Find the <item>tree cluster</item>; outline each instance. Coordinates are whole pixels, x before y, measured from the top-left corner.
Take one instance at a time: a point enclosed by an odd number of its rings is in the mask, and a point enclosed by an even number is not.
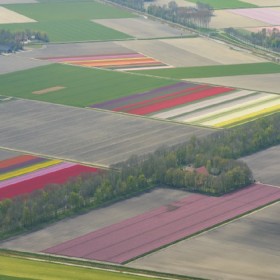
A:
[[[11,32],[7,30],[0,30],[0,45],[5,46],[7,46],[11,52],[22,50],[25,42],[29,40],[32,41],[36,40],[39,41],[48,42],[49,40],[47,34],[39,31],[35,31],[27,30],[19,32]]]
[[[63,185],[50,185],[42,190],[38,190],[33,193],[6,200],[0,201],[0,237],[47,222],[53,221],[87,209],[93,208],[138,194],[156,187],[168,187],[209,194],[220,195],[248,185],[254,181],[250,170],[245,163],[234,159],[265,149],[274,145],[280,144],[280,113],[278,113],[229,130],[219,131],[205,138],[201,139],[194,137],[186,143],[172,147],[162,147],[153,153],[143,157],[133,156],[128,160],[113,166],[120,171],[101,172],[96,175],[85,175],[75,179]],[[195,167],[206,166],[208,174],[197,172]],[[185,169],[190,165],[194,167],[193,172]]]
[[[175,1],[171,1],[166,5],[161,6],[155,5],[149,5],[147,9],[147,13],[160,18],[189,27],[194,28],[208,28],[210,22],[213,15],[213,10],[211,6],[198,2],[195,7],[179,7]]]
[[[271,29],[264,28],[260,31],[256,32],[247,32],[232,28],[227,28],[225,31],[230,35],[235,37],[243,41],[245,41],[253,45],[261,46],[261,47],[265,48],[270,49],[276,52],[280,52],[280,33],[279,29],[275,28]]]

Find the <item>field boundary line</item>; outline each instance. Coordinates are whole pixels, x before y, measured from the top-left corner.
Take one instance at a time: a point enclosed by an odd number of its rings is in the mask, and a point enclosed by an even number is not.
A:
[[[0,146],[0,149],[13,152],[20,152],[20,153],[32,155],[42,157],[49,159],[55,159],[80,164],[91,167],[102,168],[100,169],[111,170],[115,168],[112,168],[108,165],[98,164],[90,163],[92,162],[80,161],[64,157],[51,156],[49,155],[38,153],[33,152],[19,149],[4,147],[5,146]]]
[[[82,268],[102,271],[115,273],[122,274],[132,275],[136,276],[152,278],[166,280],[179,280],[183,278],[181,277],[185,277],[182,279],[187,279],[191,280],[196,279],[200,279],[202,280],[202,278],[195,278],[183,275],[165,277],[163,276],[157,275],[156,276],[157,271],[151,271],[155,273],[155,275],[151,274],[148,273],[149,271],[146,271],[147,273],[140,273],[129,271],[121,270],[124,269],[138,270],[140,269],[126,267],[122,265],[115,264],[104,262],[99,261],[91,262],[89,260],[85,260],[80,258],[75,258],[67,257],[63,256],[63,258],[69,259],[69,261],[74,260],[82,262],[86,261],[91,263],[89,265],[85,265],[60,261],[44,259],[42,258],[31,257],[18,255],[14,255],[9,253],[7,254],[4,253],[4,257],[6,255],[9,257],[19,259],[34,261],[45,263],[55,264],[69,266]],[[59,256],[55,256],[50,254],[38,253],[32,253],[34,254],[45,257],[61,257]],[[94,266],[96,264],[107,265],[111,267],[112,268],[105,268]],[[0,255],[1,257],[1,252]]]

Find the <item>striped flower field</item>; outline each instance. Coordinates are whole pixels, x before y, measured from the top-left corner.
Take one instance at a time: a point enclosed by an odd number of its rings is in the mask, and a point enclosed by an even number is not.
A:
[[[241,90],[225,87],[216,87],[208,85],[200,85],[192,83],[182,82],[176,84],[163,87],[146,92],[93,105],[90,107],[140,115],[145,115],[160,119],[171,120],[179,122],[218,128],[229,127],[241,124],[251,120],[271,114],[280,111],[280,96],[275,94],[271,94],[246,90]]]
[[[65,57],[61,57],[41,58],[46,59],[53,62],[86,67],[93,67],[110,69],[125,70],[133,70],[146,69],[150,69],[154,68],[154,69],[170,67],[155,59],[144,55],[139,53],[128,53],[124,54],[113,54],[99,55],[83,56]]]
[[[49,184],[59,184],[67,182],[71,177],[75,177],[87,172],[88,173],[97,172],[98,169],[73,163],[49,159],[28,155],[22,155],[10,158],[0,161],[0,200],[7,198],[11,198],[22,194],[31,192],[35,190],[43,188]]]

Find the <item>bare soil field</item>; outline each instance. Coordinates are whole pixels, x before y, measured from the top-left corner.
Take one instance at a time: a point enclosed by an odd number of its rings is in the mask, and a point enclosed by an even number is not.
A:
[[[0,74],[4,74],[13,72],[23,70],[34,68],[40,66],[51,64],[51,62],[47,61],[42,61],[28,58],[23,56],[24,53],[18,53],[16,54],[11,54],[7,56],[3,55],[0,55],[0,66],[1,64],[0,70]],[[30,54],[32,52],[25,52],[25,54],[29,53]]]
[[[268,92],[273,93],[280,93],[279,81],[280,79],[280,73],[275,74],[266,74],[254,75],[232,76],[224,77],[206,78],[192,79],[188,79],[188,81],[200,82],[203,83],[233,87],[251,90]]]
[[[188,32],[177,29],[165,23],[161,23],[161,22],[143,18],[129,18],[127,19],[106,19],[94,20],[94,22],[119,31],[139,39],[144,38],[151,38],[172,37],[177,37],[189,34]]]
[[[280,6],[280,0],[243,0],[243,2],[245,2],[256,5],[262,7],[279,6]]]
[[[40,49],[35,49],[31,51],[19,54],[24,57],[39,58],[59,57],[76,56],[97,55],[116,54],[120,54],[131,53],[131,49],[121,46],[114,42],[95,42],[93,43],[73,43],[67,44],[66,48],[64,44],[55,44],[47,45]]]
[[[0,104],[0,125],[1,129],[0,142],[0,146],[16,149],[22,151],[30,152],[77,161],[108,165],[125,160],[134,154],[140,155],[151,152],[163,145],[172,145],[186,141],[193,135],[200,137],[208,135],[214,130],[191,126],[165,122],[139,117],[109,112],[100,111],[92,109],[83,109],[34,101],[18,100],[13,101]]]
[[[90,232],[135,216],[163,205],[167,205],[179,199],[187,197],[189,193],[177,190],[163,189],[156,189],[151,192],[119,202],[107,207],[91,211],[86,214],[81,215],[77,217],[66,219],[49,226],[41,230],[17,237],[5,242],[0,243],[0,247],[18,250],[38,252],[65,241],[72,239]]]
[[[228,64],[251,63],[261,62],[266,61],[249,53],[230,49],[227,45],[219,43],[215,41],[201,38],[185,38],[183,39],[171,39],[139,41],[123,41],[117,43],[120,45],[154,58],[166,64],[178,67],[202,66],[211,65]]]
[[[36,21],[32,19],[20,14],[3,7],[0,6],[0,24],[20,23],[36,22]]]
[[[241,160],[245,161],[253,172],[255,179],[264,183],[280,186],[280,172],[279,174],[280,166],[280,145],[273,147],[243,158]]]
[[[280,203],[277,203],[230,223],[190,239],[178,243],[174,245],[161,250],[129,263],[129,266],[134,267],[178,274],[182,274],[210,279],[225,280],[278,280],[280,276],[279,264],[280,260],[280,237],[279,233],[280,229],[279,217],[280,213]]]
[[[228,10],[215,10],[214,15],[211,20],[210,25],[211,28],[220,29],[232,27],[234,28],[251,27],[257,27],[266,25],[270,26],[262,21],[246,17],[241,15],[235,14]]]

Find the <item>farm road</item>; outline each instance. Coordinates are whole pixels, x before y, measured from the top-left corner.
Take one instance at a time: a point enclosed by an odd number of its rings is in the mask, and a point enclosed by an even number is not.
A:
[[[240,159],[244,161],[245,161],[253,172],[255,178],[263,183],[275,185],[280,187],[280,172],[279,174],[280,166],[280,145],[277,146],[273,147],[272,147],[263,151],[259,152],[243,158]]]
[[[280,228],[279,218],[280,212],[280,202],[240,219],[202,234],[193,238],[183,241],[137,260],[130,263],[128,266],[171,273],[188,275],[196,277],[202,277],[207,279],[240,280],[278,280],[280,276],[279,264],[280,260],[280,238],[279,234]]]
[[[167,189],[156,189],[151,192],[119,202],[107,207],[91,211],[85,214],[73,218],[65,219],[49,226],[41,230],[16,237],[8,241],[0,243],[0,248],[7,248],[16,250],[20,250],[38,252],[61,243],[72,239],[90,232],[135,216],[159,207],[181,199],[189,195],[189,193],[183,191]]]
[[[1,129],[0,140],[0,146],[12,149],[44,155],[101,165],[110,165],[127,159],[132,155],[136,154],[141,155],[151,152],[164,145],[172,145],[187,141],[191,136],[195,135],[202,138],[215,130],[160,121],[110,112],[97,111],[92,109],[83,109],[34,101],[18,100],[9,102],[0,104],[0,125]]]

